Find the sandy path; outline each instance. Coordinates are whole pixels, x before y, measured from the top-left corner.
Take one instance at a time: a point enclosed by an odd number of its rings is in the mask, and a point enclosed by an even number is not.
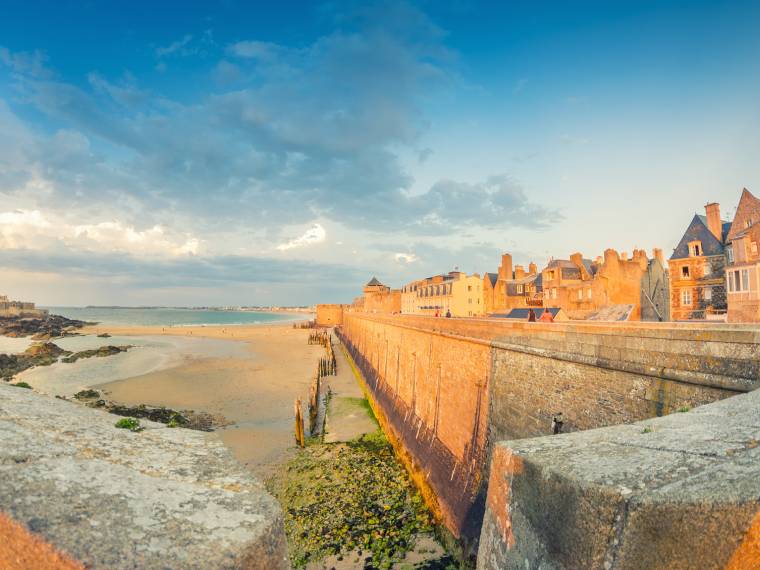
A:
[[[90,327],[82,332],[97,334],[103,332],[119,336],[173,335],[244,341],[249,343],[250,355],[243,357],[211,358],[194,359],[175,367],[101,385],[100,389],[106,391],[108,399],[125,404],[161,405],[177,409],[190,409],[223,415],[235,424],[216,432],[238,459],[260,475],[267,475],[272,465],[280,461],[293,446],[293,400],[299,396],[305,401],[310,379],[324,348],[307,344],[308,330],[295,329],[290,324],[269,326],[139,327]]]

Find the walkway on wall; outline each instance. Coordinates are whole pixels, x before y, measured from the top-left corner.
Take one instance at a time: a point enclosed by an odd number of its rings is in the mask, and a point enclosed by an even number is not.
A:
[[[345,442],[359,437],[364,434],[375,432],[379,427],[373,416],[356,374],[346,357],[339,339],[333,335],[337,365],[337,375],[327,377],[331,394],[328,406],[324,442]]]

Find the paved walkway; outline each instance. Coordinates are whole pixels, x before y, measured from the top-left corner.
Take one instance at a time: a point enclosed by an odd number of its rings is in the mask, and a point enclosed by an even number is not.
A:
[[[327,378],[331,392],[327,410],[325,442],[342,442],[354,439],[364,434],[376,431],[378,427],[358,380],[352,368],[347,359],[340,341],[333,335],[338,374]]]

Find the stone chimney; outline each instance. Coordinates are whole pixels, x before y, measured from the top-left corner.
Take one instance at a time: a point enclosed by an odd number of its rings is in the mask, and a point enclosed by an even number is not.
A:
[[[654,248],[653,251],[653,258],[660,262],[660,264],[664,267],[666,267],[664,257],[662,250],[662,249],[658,248]]]
[[[499,279],[506,280],[512,280],[512,257],[509,253],[502,254],[502,260],[501,265],[499,269]]]
[[[720,217],[720,208],[719,203],[709,203],[705,205],[705,209],[707,220],[707,226],[711,233],[722,243],[722,225]]]
[[[578,267],[583,267],[583,265],[582,261],[583,257],[581,253],[577,252],[572,254],[571,253],[570,260],[571,262]]]
[[[517,279],[521,279],[525,277],[525,271],[522,265],[516,265],[514,271],[514,277],[517,281]]]
[[[536,275],[537,273],[537,267],[535,263],[530,261],[528,271],[529,275]]]

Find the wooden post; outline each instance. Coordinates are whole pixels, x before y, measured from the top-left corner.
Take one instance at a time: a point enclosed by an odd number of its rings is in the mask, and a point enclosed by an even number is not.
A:
[[[295,436],[297,445],[303,448],[305,446],[304,423],[302,413],[301,402],[300,398],[297,398],[294,403],[295,421]]]

